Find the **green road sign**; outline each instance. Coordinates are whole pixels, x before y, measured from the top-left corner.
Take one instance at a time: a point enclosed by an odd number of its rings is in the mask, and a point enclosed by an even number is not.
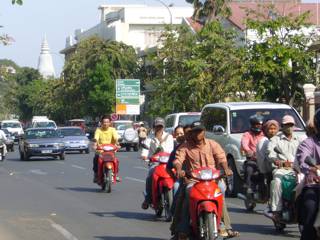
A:
[[[140,80],[138,79],[117,79],[116,82],[116,98],[119,99],[138,99],[138,103],[136,104],[139,104],[140,92]]]

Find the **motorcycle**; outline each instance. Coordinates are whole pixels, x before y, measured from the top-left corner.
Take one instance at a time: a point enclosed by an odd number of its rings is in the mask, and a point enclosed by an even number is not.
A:
[[[260,173],[258,168],[257,165],[255,171],[253,174],[251,179],[253,184],[251,191],[248,191],[248,186],[244,187],[244,191],[246,195],[239,193],[237,195],[238,198],[243,200],[245,205],[245,208],[249,211],[253,211],[256,206],[257,203],[267,203],[268,201],[269,193],[268,195],[269,190],[266,178],[265,177],[262,173]]]
[[[192,172],[191,177],[198,181],[192,186],[190,191],[189,202],[189,207],[191,222],[192,232],[195,237],[195,239],[212,240],[217,238],[222,214],[223,204],[223,194],[219,187],[217,183],[220,176],[220,171],[207,167],[197,169]]]
[[[0,161],[4,161],[5,157],[5,145],[4,144],[0,144]]]
[[[172,214],[171,210],[173,202],[173,193],[174,179],[172,175],[168,171],[166,168],[170,155],[170,153],[158,152],[151,157],[149,161],[149,165],[155,163],[159,163],[155,168],[152,177],[152,207],[155,211],[157,217],[161,217],[164,209],[165,220],[169,223],[172,219]]]
[[[102,191],[107,191],[105,192],[110,193],[112,184],[116,184],[116,178],[118,171],[118,160],[115,155],[118,149],[115,145],[111,144],[103,144],[105,145],[101,145],[96,149],[100,152],[98,160],[98,175],[97,184],[101,187]]]

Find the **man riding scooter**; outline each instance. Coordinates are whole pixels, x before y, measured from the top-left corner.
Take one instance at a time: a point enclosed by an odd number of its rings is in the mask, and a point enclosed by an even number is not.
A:
[[[253,193],[253,189],[254,185],[252,183],[252,177],[254,173],[258,170],[256,158],[256,149],[258,143],[264,136],[264,134],[262,130],[263,118],[263,117],[258,115],[254,115],[249,118],[250,124],[250,130],[244,133],[241,140],[241,148],[245,155],[247,159],[245,163],[244,164],[244,168],[246,183],[246,189],[247,189],[246,193],[247,195],[251,195]]]
[[[95,149],[96,150],[99,145],[109,144],[113,144],[114,145],[119,146],[118,139],[119,138],[117,132],[115,128],[111,127],[111,118],[106,115],[101,118],[101,127],[97,128],[95,132],[94,139],[93,149]],[[93,182],[96,183],[98,179],[98,163],[99,153],[97,152],[94,157],[93,161],[93,165],[94,177]],[[118,175],[118,170],[119,162],[117,162],[115,167],[116,179],[117,181],[121,181]]]
[[[141,152],[141,156],[142,160],[147,161],[150,157],[159,152],[172,153],[174,146],[174,141],[172,135],[164,131],[165,125],[165,121],[163,118],[157,117],[153,123],[154,135],[144,141],[144,145]],[[150,167],[146,180],[145,199],[142,205],[142,209],[148,209],[148,208],[152,201],[152,176],[156,165],[155,164]]]
[[[2,161],[4,160],[7,153],[7,148],[5,143],[7,140],[7,138],[5,133],[2,129],[1,131],[1,124],[0,127],[0,151],[2,151],[1,154],[1,158],[0,160]]]
[[[320,239],[319,233],[317,237],[317,230],[319,231],[320,225],[320,207],[319,209],[320,202],[319,198],[320,194],[320,180],[319,176],[320,162],[320,110],[317,110],[314,116],[314,125],[315,131],[306,139],[299,145],[296,155],[296,161],[299,165],[301,171],[305,176],[305,185],[301,194],[299,198],[298,204],[299,212],[299,223],[303,226],[302,231],[301,240],[313,240]],[[313,167],[306,163],[308,158],[311,158],[314,162]]]
[[[199,168],[204,167],[209,167],[213,169],[218,168],[221,166],[227,176],[232,175],[232,171],[228,168],[228,166],[225,153],[221,147],[217,142],[205,138],[205,128],[202,126],[194,123],[191,132],[191,136],[189,141],[181,146],[177,151],[176,155],[176,159],[174,162],[174,166],[177,172],[177,177],[180,178],[185,177],[186,182],[185,195],[183,202],[183,205],[180,220],[177,225],[178,239],[187,239],[189,232],[190,215],[189,210],[189,194],[192,187],[195,183],[195,181],[192,177],[192,171]],[[186,171],[181,170],[184,165],[186,170]]]
[[[273,180],[271,181],[270,192],[270,199],[271,211],[273,215],[272,218],[275,223],[279,222],[281,218],[282,204],[282,178],[286,175],[294,175],[293,164],[296,152],[299,145],[301,141],[293,132],[295,124],[295,121],[293,117],[289,115],[283,117],[281,125],[281,133],[271,138],[267,151],[268,157],[275,169],[273,171]]]

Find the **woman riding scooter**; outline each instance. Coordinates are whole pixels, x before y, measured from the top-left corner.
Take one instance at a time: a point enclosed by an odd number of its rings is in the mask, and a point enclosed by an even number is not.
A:
[[[296,161],[299,165],[301,172],[305,174],[305,185],[302,192],[300,196],[299,207],[299,221],[302,226],[302,233],[301,240],[313,240],[320,239],[317,235],[317,230],[320,226],[319,202],[320,194],[319,173],[318,175],[320,164],[320,109],[315,114],[314,119],[315,135],[311,134],[308,138],[303,141],[298,148],[296,156]],[[313,160],[315,166],[311,167],[308,163],[309,158]]]

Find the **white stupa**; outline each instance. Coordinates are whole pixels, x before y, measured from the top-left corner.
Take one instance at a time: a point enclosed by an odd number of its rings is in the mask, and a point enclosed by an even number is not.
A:
[[[45,35],[41,47],[41,52],[39,57],[38,66],[38,70],[41,75],[45,78],[47,79],[48,78],[53,77],[55,76],[55,72],[53,64],[52,57],[50,53],[50,49]]]

